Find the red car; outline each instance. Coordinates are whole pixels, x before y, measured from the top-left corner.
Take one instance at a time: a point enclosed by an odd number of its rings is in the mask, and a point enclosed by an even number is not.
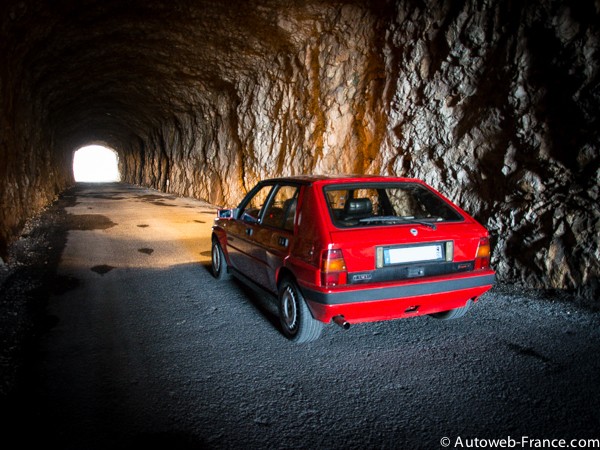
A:
[[[262,181],[248,193],[237,208],[220,210],[213,226],[212,247],[212,272],[219,280],[228,273],[277,297],[282,333],[295,342],[306,342],[318,338],[324,324],[333,322],[347,329],[351,324],[411,317],[427,314],[440,319],[460,318],[495,282],[495,273],[490,267],[490,245],[487,231],[469,215],[422,181],[414,179],[374,176],[298,176]]]

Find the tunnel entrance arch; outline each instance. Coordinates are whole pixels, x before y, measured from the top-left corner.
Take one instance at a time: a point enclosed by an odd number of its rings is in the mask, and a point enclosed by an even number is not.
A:
[[[76,182],[115,182],[121,179],[118,167],[118,157],[117,152],[107,147],[100,145],[89,145],[80,148],[74,152],[73,159],[73,174]]]

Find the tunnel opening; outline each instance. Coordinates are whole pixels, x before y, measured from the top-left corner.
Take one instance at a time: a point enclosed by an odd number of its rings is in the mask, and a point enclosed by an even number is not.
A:
[[[118,157],[117,152],[109,148],[99,145],[90,145],[81,148],[74,152],[73,161],[73,174],[76,182],[115,182],[121,179],[118,166]]]

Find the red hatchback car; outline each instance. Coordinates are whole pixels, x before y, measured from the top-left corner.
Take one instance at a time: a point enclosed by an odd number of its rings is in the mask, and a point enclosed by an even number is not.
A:
[[[212,272],[219,280],[228,273],[277,297],[282,333],[295,342],[307,342],[318,338],[324,324],[333,322],[345,328],[355,323],[412,317],[427,314],[440,319],[460,318],[495,282],[495,273],[490,267],[490,246],[487,231],[469,215],[422,181],[414,179],[374,176],[299,176],[262,181],[248,193],[237,208],[219,210],[213,227],[212,246]]]

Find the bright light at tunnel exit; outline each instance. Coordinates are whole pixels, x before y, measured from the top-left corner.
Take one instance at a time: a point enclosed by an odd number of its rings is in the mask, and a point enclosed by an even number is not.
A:
[[[108,148],[97,145],[93,145],[80,148],[74,153],[73,164],[73,170],[75,181],[80,182],[112,182],[120,180],[120,175],[118,169],[118,158],[116,152]]]

